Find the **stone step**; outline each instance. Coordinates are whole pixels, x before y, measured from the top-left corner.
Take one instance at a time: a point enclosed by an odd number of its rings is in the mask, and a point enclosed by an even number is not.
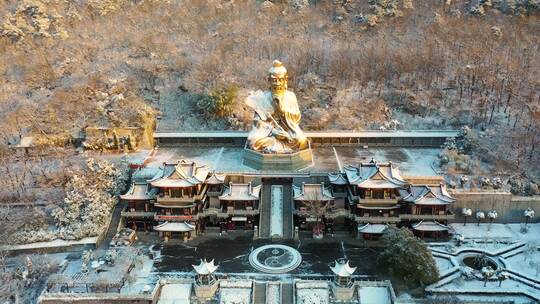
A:
[[[294,224],[293,223],[293,205],[292,184],[285,184],[283,191],[283,239],[292,239],[293,237]]]
[[[260,212],[259,217],[260,215],[259,228],[259,238],[270,238],[270,223],[271,209],[270,211],[271,205],[271,184],[262,184],[262,192],[260,200],[260,207],[259,205]]]
[[[267,282],[266,289],[266,304],[280,304],[284,302],[282,302],[281,293],[281,283],[279,282]]]
[[[281,293],[282,297],[281,299],[281,303],[294,303],[293,285],[292,284],[294,283],[282,283],[281,286]]]
[[[252,303],[259,303],[263,304],[266,303],[266,282],[255,282],[253,289],[253,299]]]

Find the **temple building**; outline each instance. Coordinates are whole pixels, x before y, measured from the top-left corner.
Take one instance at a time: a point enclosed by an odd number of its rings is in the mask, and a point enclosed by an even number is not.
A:
[[[208,185],[207,194],[209,202],[208,207],[211,208],[220,208],[220,204],[219,197],[222,194],[226,177],[226,174],[218,174],[214,170],[206,180],[205,183]]]
[[[169,238],[176,236],[185,237],[188,233],[190,238],[196,236],[198,232],[204,229],[204,221],[199,219],[198,213],[203,210],[206,199],[207,186],[205,182],[209,172],[208,167],[199,165],[191,161],[181,160],[177,162],[164,163],[163,172],[160,177],[150,182],[151,186],[157,188],[157,195],[155,205],[156,213],[154,219],[160,224],[155,227],[164,237]],[[171,222],[183,222],[189,226],[176,227]],[[184,231],[178,230],[187,230],[193,225],[194,230]]]
[[[401,218],[403,222],[411,224],[415,234],[424,237],[445,237],[448,233],[448,228],[446,225],[449,219],[454,219],[454,214],[450,211],[449,207],[455,200],[448,192],[445,184],[442,183],[438,185],[411,185],[406,189],[399,190],[402,197],[402,213]]]
[[[388,227],[388,225],[386,224],[374,224],[369,223],[365,224],[362,224],[358,225],[357,230],[358,236],[366,240],[375,240],[379,239]]]
[[[411,185],[406,189],[401,189],[400,192],[404,204],[403,209],[404,213],[408,214],[407,218],[421,220],[427,219],[432,220],[445,220],[450,219],[445,215],[452,215],[448,207],[448,206],[456,200],[448,193],[445,183],[437,185]]]
[[[334,198],[331,191],[331,187],[326,187],[324,183],[316,184],[309,184],[303,183],[299,186],[293,185],[294,215],[295,225],[302,229],[313,229],[317,223],[324,225],[325,230],[333,231],[334,218],[332,210],[335,210]]]
[[[399,212],[400,208],[400,190],[406,188],[408,184],[401,175],[399,169],[395,168],[392,162],[379,163],[372,160],[366,163],[361,163],[356,166],[349,165],[344,168],[347,178],[351,187],[351,193],[349,199],[354,220],[359,228],[364,224],[395,224],[400,222]]]
[[[253,229],[254,226],[258,219],[259,209],[259,205],[261,185],[254,186],[250,183],[244,184],[231,183],[229,185],[224,187],[223,194],[219,196],[220,208],[221,212],[217,215],[220,217],[220,227],[222,231],[226,230],[245,229]]]
[[[347,204],[346,204],[349,193],[348,181],[345,175],[339,172],[340,173],[328,173],[328,179],[330,183],[335,202],[336,207],[341,208],[348,208]]]
[[[133,182],[130,187],[130,188],[125,194],[120,196],[120,200],[126,203],[124,211],[121,214],[123,220],[126,226],[135,230],[140,230],[147,231],[151,230],[155,223],[154,218],[155,213],[154,206],[157,190],[154,188],[150,188],[146,182]]]
[[[144,183],[148,183],[153,180],[155,180],[159,178],[163,175],[163,167],[159,166],[159,167],[150,166],[152,167],[143,166],[138,168],[137,168],[132,172],[131,179],[133,182]]]
[[[391,162],[377,162],[373,160],[353,165],[345,165],[341,172],[332,172],[279,180],[291,185],[287,199],[291,202],[292,213],[286,220],[290,227],[297,227],[301,230],[311,230],[333,234],[336,229],[344,228],[366,240],[376,240],[382,235],[388,226],[409,227],[419,236],[433,238],[447,237],[449,233],[446,225],[456,216],[449,210],[455,200],[449,193],[443,179],[436,176],[403,177],[397,167]],[[119,198],[125,206],[121,214],[124,226],[137,230],[149,231],[156,230],[165,238],[191,239],[211,227],[212,231],[249,230],[268,222],[261,218],[269,212],[261,208],[261,195],[265,203],[269,198],[263,195],[261,180],[241,173],[211,171],[205,166],[191,161],[182,160],[175,162],[165,162],[163,166],[138,168],[133,172],[131,188]]]

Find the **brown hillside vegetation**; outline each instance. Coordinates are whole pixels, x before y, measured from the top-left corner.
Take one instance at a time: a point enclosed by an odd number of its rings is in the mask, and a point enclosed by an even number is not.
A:
[[[540,168],[539,146],[540,136],[540,37],[539,6],[537,1],[495,1],[490,5],[485,1],[416,1],[394,0],[348,1],[285,1],[207,1],[109,0],[105,1],[13,0],[0,3],[2,34],[0,41],[0,112],[2,137],[7,139],[27,134],[49,135],[72,132],[86,125],[136,125],[155,108],[163,112],[162,128],[210,129],[247,127],[249,114],[243,113],[241,100],[247,91],[266,87],[265,73],[272,59],[281,59],[290,70],[290,86],[298,95],[303,114],[303,126],[308,129],[407,128],[418,129],[471,127],[478,132],[482,159],[509,169],[514,174],[532,174]],[[197,106],[198,96],[210,95],[231,87],[240,88],[232,106],[237,109],[231,117],[218,117],[209,121]]]

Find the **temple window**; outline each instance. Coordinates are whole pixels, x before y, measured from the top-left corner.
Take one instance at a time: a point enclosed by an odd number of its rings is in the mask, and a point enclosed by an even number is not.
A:
[[[180,189],[171,189],[171,197],[182,197],[182,193]]]
[[[377,191],[372,191],[372,198],[377,199],[383,199],[384,197],[384,191],[380,191],[381,190]]]

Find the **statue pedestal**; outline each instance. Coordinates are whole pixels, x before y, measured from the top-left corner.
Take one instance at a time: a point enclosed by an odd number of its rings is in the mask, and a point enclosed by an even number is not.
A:
[[[313,157],[312,150],[309,148],[295,152],[289,153],[264,153],[247,148],[244,148],[243,164],[257,170],[280,171],[297,171],[308,167],[313,164]]]

